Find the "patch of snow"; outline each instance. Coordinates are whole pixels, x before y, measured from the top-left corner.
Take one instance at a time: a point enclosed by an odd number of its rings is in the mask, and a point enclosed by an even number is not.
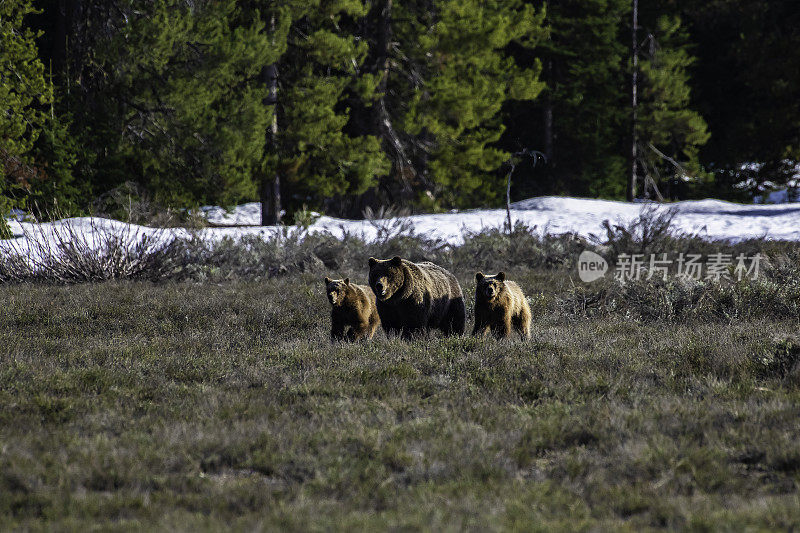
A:
[[[238,205],[230,212],[218,206],[208,206],[199,208],[208,221],[213,224],[224,225],[257,225],[261,223],[261,205],[258,201],[240,205]]]
[[[759,204],[779,204],[790,203],[797,200],[790,199],[789,189],[784,188],[768,193],[765,198],[761,195],[754,196],[754,203]],[[796,193],[791,196],[796,197]]]
[[[10,211],[8,218],[12,220],[19,221],[20,221],[24,220],[26,216],[26,212],[20,209],[14,208],[13,207]]]
[[[78,248],[97,250],[106,244],[110,238],[118,239],[128,247],[133,247],[142,242],[143,237],[151,237],[148,247],[160,247],[169,242],[174,238],[188,238],[192,235],[188,230],[181,228],[172,228],[166,229],[146,227],[98,217],[76,217],[45,223],[34,223],[8,219],[13,239],[0,240],[0,254],[10,254],[23,256],[32,261],[38,261],[55,252],[59,242],[69,241],[78,242]]]
[[[762,194],[754,196],[753,201],[757,204],[776,204],[795,203],[800,201],[800,171],[800,163],[796,163],[794,167],[794,173],[790,179],[786,182],[787,186],[776,190],[776,183],[768,181],[764,182],[759,190],[766,192],[766,196]]]
[[[709,239],[725,239],[733,241],[763,237],[774,239],[800,240],[800,206],[740,204],[712,199],[655,204],[656,211],[677,210],[674,225],[676,230],[699,235]],[[627,223],[638,217],[644,207],[643,203],[552,196],[527,199],[512,204],[512,219],[552,233],[575,233],[584,237],[601,232],[602,221]],[[485,228],[502,227],[506,220],[506,211],[502,209],[478,209],[457,212],[417,215],[401,218],[410,222],[416,233],[443,240],[452,244],[462,243],[465,231],[477,232]],[[377,234],[377,228],[370,221],[347,220],[321,215],[308,230],[312,232],[327,231],[339,236],[345,232],[373,239]],[[228,216],[214,221],[236,220],[238,224],[257,225],[260,220],[260,204],[252,203],[236,207]],[[200,231],[202,235],[214,238],[252,234],[271,235],[276,229],[266,227],[236,228],[217,227]]]
[[[737,241],[753,238],[800,241],[800,204],[740,204],[711,199],[654,205],[657,212],[674,209],[676,213],[673,223],[676,230],[699,235],[704,238]],[[550,233],[574,233],[584,237],[602,233],[601,223],[606,219],[614,223],[628,223],[640,215],[645,205],[640,202],[626,202],[565,197],[538,197],[517,202],[512,205],[512,219]],[[74,218],[45,224],[38,224],[12,219],[8,220],[16,239],[0,242],[0,253],[35,253],[38,243],[62,239],[70,235],[79,235],[91,246],[97,246],[104,232],[124,233],[126,239],[137,239],[144,235],[158,235],[159,239],[190,236],[190,232],[180,228],[156,229],[100,218]],[[416,233],[455,244],[463,242],[465,232],[477,232],[486,228],[502,228],[506,220],[506,209],[477,209],[464,211],[410,216],[400,219],[409,223]],[[205,214],[216,224],[235,224],[239,227],[212,227],[194,231],[191,235],[212,241],[227,237],[237,239],[247,235],[268,238],[277,234],[279,228],[257,226],[260,222],[260,206],[257,202],[238,206],[229,212],[217,207],[204,208]],[[309,232],[329,232],[338,237],[346,233],[370,240],[376,238],[381,221],[349,220],[320,216],[309,228]]]

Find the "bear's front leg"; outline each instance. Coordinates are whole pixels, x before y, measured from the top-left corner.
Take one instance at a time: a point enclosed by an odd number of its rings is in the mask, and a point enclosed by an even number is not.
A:
[[[524,341],[530,339],[530,324],[531,320],[530,313],[523,309],[523,310],[519,315],[514,318],[514,328],[519,334]]]
[[[332,315],[331,320],[332,320],[331,335],[331,341],[334,342],[344,340],[345,336],[345,331],[346,325],[344,321],[336,315]]]
[[[349,332],[349,337],[351,341],[357,341],[362,339],[371,337],[374,330],[371,326],[370,322],[368,320],[359,323],[352,328]]]
[[[472,333],[473,336],[477,336],[484,337],[490,329],[490,324],[482,318],[476,316],[475,323]]]
[[[510,312],[505,312],[500,321],[493,330],[497,338],[500,339],[507,338],[511,334],[512,328],[512,318]]]
[[[448,311],[440,328],[444,334],[448,336],[455,335],[462,335],[465,333],[466,323],[466,310],[462,298],[460,298],[451,300],[448,307]]]

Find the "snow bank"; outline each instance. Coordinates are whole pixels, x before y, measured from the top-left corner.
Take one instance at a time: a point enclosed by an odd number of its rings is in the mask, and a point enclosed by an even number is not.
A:
[[[686,201],[654,206],[661,212],[673,207],[677,212],[674,223],[676,229],[688,233],[697,234],[709,239],[726,239],[734,241],[762,237],[785,240],[800,240],[800,204],[767,205],[739,204],[717,200]],[[539,197],[512,203],[512,219],[552,233],[572,232],[587,237],[591,233],[600,233],[603,220],[627,223],[639,216],[644,204],[613,201],[564,197]],[[408,216],[416,232],[457,244],[462,241],[464,230],[479,231],[483,228],[502,226],[506,219],[505,209],[487,209],[438,214]],[[370,222],[346,220],[322,216],[311,226],[310,231],[329,231],[336,234],[346,231],[373,238],[377,231]],[[236,207],[231,214],[221,214],[212,220],[216,223],[258,224],[260,220],[260,204],[252,203]],[[251,233],[269,233],[263,228],[214,228],[203,231],[213,237]]]
[[[739,204],[709,199],[697,201],[686,201],[656,206],[655,210],[664,211],[673,207],[677,212],[674,221],[676,230],[699,235],[704,238],[736,241],[764,237],[771,239],[800,241],[800,204]],[[585,237],[602,232],[601,223],[605,221],[628,223],[642,212],[643,204],[601,200],[563,197],[539,197],[513,203],[512,219],[551,233],[573,232]],[[173,236],[189,236],[188,231],[181,229],[158,230],[105,219],[74,218],[49,224],[34,225],[16,220],[9,220],[12,231],[18,238],[0,243],[0,251],[32,249],[23,234],[36,239],[58,239],[66,223],[90,241],[101,231],[124,231],[131,238],[158,231],[161,238],[167,239]],[[417,215],[407,217],[416,232],[454,244],[462,243],[464,231],[479,231],[484,228],[502,227],[506,219],[505,209],[485,209],[439,214]],[[277,228],[256,226],[260,221],[260,206],[257,202],[237,206],[230,214],[217,206],[203,209],[209,220],[218,225],[234,224],[240,227],[214,227],[196,231],[195,235],[204,239],[239,238],[245,235],[273,236]],[[345,232],[373,239],[378,231],[375,224],[368,221],[353,221],[322,216],[309,228],[311,232],[328,231],[337,236]]]
[[[35,264],[58,252],[58,242],[77,242],[77,248],[84,250],[98,250],[114,241],[120,241],[125,248],[133,249],[138,244],[144,244],[144,249],[159,248],[176,237],[189,237],[190,233],[186,229],[176,228],[168,229],[152,228],[96,217],[75,217],[48,223],[35,224],[14,219],[7,219],[14,239],[0,240],[0,253],[25,256]]]

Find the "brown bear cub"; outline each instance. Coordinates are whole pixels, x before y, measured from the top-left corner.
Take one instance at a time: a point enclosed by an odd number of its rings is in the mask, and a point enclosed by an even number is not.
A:
[[[326,277],[325,280],[327,297],[332,306],[331,317],[331,340],[336,341],[340,340],[357,341],[364,338],[371,339],[379,325],[380,321],[375,302],[375,297],[369,287],[363,285],[351,284],[349,278],[342,280],[333,280]]]
[[[521,335],[523,339],[529,338],[532,317],[530,308],[526,298],[517,283],[506,280],[505,272],[500,272],[495,276],[486,276],[479,271],[476,275],[475,310],[475,324],[472,335],[485,335],[489,329],[497,338],[506,338],[511,334],[512,328]]]
[[[388,260],[369,259],[369,284],[377,298],[377,308],[384,331],[390,334],[401,334],[405,339],[421,335],[433,329],[439,329],[446,335],[460,335],[464,333],[466,320],[466,310],[462,290],[456,278],[449,272],[441,267],[430,262],[413,263],[397,256]]]

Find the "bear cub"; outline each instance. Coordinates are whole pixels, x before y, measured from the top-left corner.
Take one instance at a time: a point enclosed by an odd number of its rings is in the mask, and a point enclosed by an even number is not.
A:
[[[369,287],[350,283],[350,279],[334,280],[327,277],[324,279],[328,299],[332,306],[331,317],[331,341],[347,340],[353,342],[364,338],[371,339],[380,323],[374,295]]]
[[[377,298],[377,307],[383,329],[390,334],[400,334],[406,339],[425,334],[433,329],[439,329],[446,335],[460,335],[464,333],[466,318],[466,310],[462,290],[456,278],[445,269],[430,262],[415,263],[396,256],[388,260],[369,259],[369,284]]]
[[[529,339],[532,316],[530,308],[526,298],[521,289],[515,282],[506,280],[505,272],[499,272],[496,276],[491,276],[478,272],[476,276],[475,309],[475,322],[473,334],[483,336],[490,330],[498,338],[507,338],[511,333],[512,329],[521,335],[523,339]]]

